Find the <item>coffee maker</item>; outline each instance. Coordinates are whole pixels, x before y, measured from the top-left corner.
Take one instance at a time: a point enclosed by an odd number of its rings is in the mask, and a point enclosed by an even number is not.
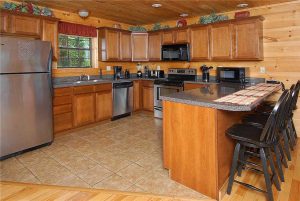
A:
[[[122,75],[122,66],[113,66],[114,74],[114,80],[122,79],[123,78]]]
[[[200,69],[202,72],[202,81],[205,82],[209,82],[210,75],[209,74],[210,69],[214,69],[213,68],[212,66],[209,67],[205,65],[204,65],[200,67]]]

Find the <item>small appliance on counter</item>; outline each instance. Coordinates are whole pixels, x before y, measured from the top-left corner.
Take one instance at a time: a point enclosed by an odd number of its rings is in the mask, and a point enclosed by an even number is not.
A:
[[[149,70],[148,73],[148,77],[151,78],[164,78],[164,70]]]
[[[122,73],[122,66],[113,66],[114,74],[114,80],[122,79],[123,78]]]
[[[212,66],[208,67],[205,65],[204,65],[200,67],[200,69],[202,72],[202,81],[205,82],[209,82],[210,74],[209,73],[210,69],[214,69],[213,68]]]
[[[137,78],[142,78],[142,72],[141,69],[142,71],[142,67],[141,63],[138,63],[136,67],[137,69]]]
[[[130,71],[127,69],[126,69],[124,74],[124,78],[127,79],[131,78],[130,77]]]
[[[217,67],[217,71],[216,80],[218,82],[225,82],[242,83],[246,83],[246,77],[249,77],[249,68],[247,67]]]
[[[148,78],[148,75],[149,71],[150,71],[148,66],[146,66],[148,65],[144,66],[144,74],[145,78]]]

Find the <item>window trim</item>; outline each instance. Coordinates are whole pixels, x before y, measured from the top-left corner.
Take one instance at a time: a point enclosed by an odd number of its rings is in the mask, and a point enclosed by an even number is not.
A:
[[[60,55],[58,56],[57,69],[86,69],[93,68],[93,62],[92,64],[93,58],[93,47],[92,38],[90,37],[88,37],[73,35],[59,34],[58,37],[58,46],[59,52],[61,49],[72,50],[77,50],[79,53],[79,50],[89,50],[90,54],[90,58],[89,56],[90,62],[90,66],[84,66],[86,67],[80,66],[67,66],[69,67],[63,66],[59,66],[59,63]],[[67,37],[71,36],[79,38],[88,38],[89,40],[89,48],[77,48],[67,47],[63,47],[59,45],[59,35],[67,36]],[[69,50],[67,59],[70,60],[69,54]],[[85,59],[89,59],[87,58],[82,58]],[[68,41],[67,42],[68,44]]]

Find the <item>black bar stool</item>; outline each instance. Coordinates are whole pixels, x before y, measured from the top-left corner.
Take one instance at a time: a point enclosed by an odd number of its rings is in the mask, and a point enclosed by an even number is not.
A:
[[[278,137],[279,126],[284,114],[284,110],[285,104],[289,94],[287,89],[285,90],[268,118],[266,123],[264,127],[262,128],[248,124],[236,124],[229,128],[226,132],[228,136],[237,141],[234,152],[227,191],[227,195],[231,193],[233,182],[238,183],[246,187],[257,191],[266,193],[269,201],[273,201],[272,183],[274,183],[277,189],[277,190],[281,190],[271,151],[270,151],[273,147],[278,151],[278,145],[277,141]],[[266,191],[249,184],[235,180],[234,177],[236,171],[238,171],[238,176],[240,176],[243,169],[248,169],[258,173],[263,173],[264,175],[266,186]],[[261,165],[247,160],[249,156],[250,157],[255,157],[261,160]],[[268,164],[269,162],[272,173],[271,176],[268,170]],[[257,149],[260,151],[258,153],[248,150]]]

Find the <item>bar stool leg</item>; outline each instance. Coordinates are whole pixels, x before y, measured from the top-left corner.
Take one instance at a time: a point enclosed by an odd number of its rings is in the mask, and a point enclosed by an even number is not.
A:
[[[246,147],[242,145],[241,146],[239,157],[239,160],[244,161],[245,159],[245,153]],[[242,170],[242,169],[244,165],[241,163],[238,165],[238,172],[237,174],[240,178]]]
[[[287,160],[286,160],[284,152],[282,147],[279,141],[278,143],[278,147],[280,152],[281,158],[282,156],[281,161],[285,167],[286,168],[288,168]]]
[[[287,134],[285,130],[282,131],[284,143],[284,149],[286,154],[289,161],[291,161],[291,154],[289,148],[289,144]]]
[[[241,143],[237,143],[235,147],[233,158],[232,164],[230,172],[229,181],[227,189],[227,194],[229,194],[230,196],[231,192],[234,178],[235,171],[237,167],[238,159],[241,145],[239,144]]]
[[[264,175],[265,179],[266,186],[267,192],[268,201],[274,201],[272,189],[272,185],[270,177],[268,170],[268,168],[266,156],[264,148],[260,148],[260,157],[262,162],[263,170]]]
[[[291,124],[291,120],[288,120],[287,125],[289,136],[291,140],[291,142],[293,146],[293,149],[296,144],[296,142],[295,131],[293,129],[292,125]]]
[[[274,163],[273,158],[272,154],[271,156],[270,148],[266,148],[266,150],[267,158],[269,159],[270,167],[272,171],[272,177],[277,190],[280,191],[281,189],[280,182],[279,184],[278,176]]]
[[[297,132],[296,131],[294,123],[292,120],[290,120],[291,122],[292,127],[294,132],[295,138],[296,140],[298,137]]]
[[[274,144],[276,145],[273,146],[276,158],[277,167],[279,172],[279,176],[282,183],[283,182],[285,181],[284,176],[283,170],[282,168],[281,155],[279,150],[278,145]]]

